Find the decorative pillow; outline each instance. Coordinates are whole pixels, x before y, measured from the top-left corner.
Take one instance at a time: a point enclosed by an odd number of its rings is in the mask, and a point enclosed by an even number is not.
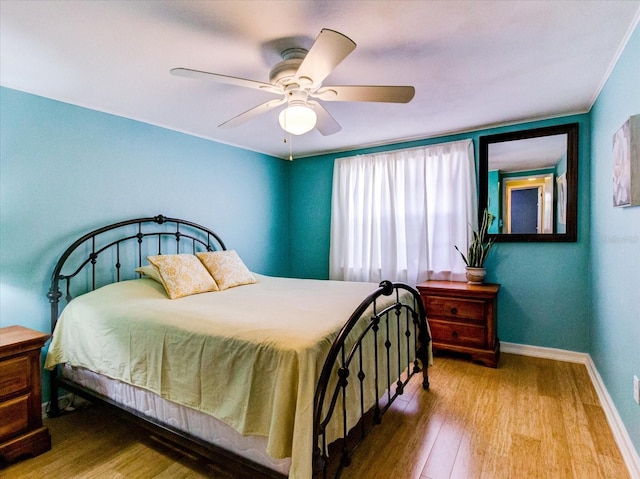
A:
[[[219,291],[217,284],[201,263],[196,256],[189,254],[171,254],[169,255],[159,255],[147,257],[148,261],[157,268],[162,283],[170,299],[175,299],[194,294],[212,291]]]
[[[206,252],[195,253],[204,265],[214,279],[220,289],[223,290],[233,287],[243,285],[257,283],[256,279],[243,262],[235,250],[230,250],[226,251]]]
[[[142,274],[146,278],[152,279],[162,284],[162,280],[158,271],[153,265],[146,265],[136,269],[135,272]]]

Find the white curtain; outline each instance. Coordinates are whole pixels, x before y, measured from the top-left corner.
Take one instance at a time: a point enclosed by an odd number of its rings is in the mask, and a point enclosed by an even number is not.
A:
[[[379,282],[386,279],[414,285],[428,279],[464,280],[464,264],[454,245],[465,251],[471,234],[471,227],[477,224],[476,176],[473,143],[470,139],[456,142],[382,153],[337,159],[334,165],[331,223],[330,278],[339,280]]]

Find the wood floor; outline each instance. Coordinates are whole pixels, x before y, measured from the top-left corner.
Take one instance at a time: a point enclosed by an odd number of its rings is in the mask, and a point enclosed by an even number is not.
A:
[[[498,369],[490,369],[456,357],[437,357],[430,371],[431,389],[427,392],[420,390],[418,377],[414,378],[407,392],[356,452],[352,465],[342,475],[343,479],[379,478],[426,479],[456,478],[523,479],[531,478],[624,479],[629,476],[585,368],[581,365],[507,354],[503,354]],[[94,406],[45,421],[52,435],[53,449],[38,457],[24,460],[0,469],[2,479],[79,478],[210,478],[231,479],[224,468],[157,440],[146,433]]]

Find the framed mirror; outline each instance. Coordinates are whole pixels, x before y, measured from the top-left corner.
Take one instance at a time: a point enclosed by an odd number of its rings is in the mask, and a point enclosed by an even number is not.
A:
[[[488,233],[498,241],[576,242],[577,235],[578,123],[567,124],[479,137],[479,218],[486,206],[495,219]]]

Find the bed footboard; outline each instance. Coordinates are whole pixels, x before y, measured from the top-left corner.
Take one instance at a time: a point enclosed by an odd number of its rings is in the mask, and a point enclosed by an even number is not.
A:
[[[326,359],[317,385],[314,402],[313,444],[313,469],[314,479],[337,477],[343,468],[350,464],[353,451],[374,425],[381,423],[382,417],[396,398],[404,393],[405,387],[413,375],[422,371],[422,388],[429,389],[428,370],[430,336],[423,305],[418,292],[405,284],[384,281],[356,309],[335,340]],[[341,432],[339,438],[328,445],[327,426],[336,418],[340,423]],[[354,414],[353,408],[347,409],[348,395],[359,404],[358,418],[348,416]],[[379,309],[382,298],[393,296],[394,302]],[[367,400],[367,391],[374,391],[373,407]],[[401,301],[401,292],[410,292],[410,301]],[[371,354],[364,353],[368,346]],[[348,426],[355,423],[354,428]]]

